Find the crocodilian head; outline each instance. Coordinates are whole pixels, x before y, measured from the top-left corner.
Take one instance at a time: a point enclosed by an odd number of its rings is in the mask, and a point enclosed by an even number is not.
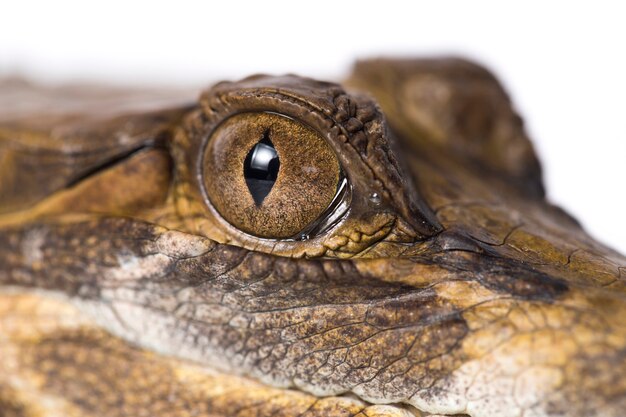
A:
[[[545,201],[538,160],[503,89],[487,71],[463,60],[360,61],[344,86],[293,76],[254,76],[235,83],[220,83],[201,95],[198,103],[182,109],[90,122],[69,134],[87,162],[56,169],[69,154],[60,146],[41,154],[40,163],[49,174],[26,190],[18,190],[19,176],[2,180],[6,213],[0,217],[0,284],[36,288],[64,294],[96,324],[57,321],[55,330],[21,342],[34,365],[18,365],[38,375],[39,389],[54,397],[67,397],[71,407],[115,410],[115,404],[102,405],[84,387],[109,393],[98,381],[108,381],[123,398],[128,391],[147,399],[145,407],[219,415],[361,415],[465,414],[473,416],[619,416],[626,407],[626,261],[622,256],[591,239],[569,215]],[[27,166],[23,155],[6,148],[4,155],[14,168]],[[134,376],[132,390],[121,381],[121,367]],[[58,352],[77,352],[70,361]],[[23,207],[41,199],[31,210]]]

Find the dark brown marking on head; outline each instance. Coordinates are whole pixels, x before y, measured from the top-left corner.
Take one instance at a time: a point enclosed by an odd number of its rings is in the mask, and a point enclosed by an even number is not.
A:
[[[20,366],[35,369],[44,377],[44,390],[66,399],[88,415],[104,415],[114,417],[133,415],[160,415],[187,416],[192,410],[199,415],[209,415],[209,406],[205,399],[179,383],[171,368],[161,364],[156,358],[143,355],[141,351],[131,347],[103,332],[86,329],[78,332],[64,332],[46,337],[38,343],[26,345],[23,354],[20,358],[23,362]]]
[[[35,417],[36,415],[30,411],[29,407],[18,399],[18,391],[8,386],[6,386],[0,383],[0,417]]]
[[[479,283],[485,287],[498,293],[525,300],[534,300],[553,301],[562,297],[568,292],[569,287],[566,281],[538,270],[527,264],[513,259],[496,256],[484,253],[479,254],[454,250],[447,253],[438,253],[433,255],[432,262],[433,262],[458,273],[460,278],[466,277]]]

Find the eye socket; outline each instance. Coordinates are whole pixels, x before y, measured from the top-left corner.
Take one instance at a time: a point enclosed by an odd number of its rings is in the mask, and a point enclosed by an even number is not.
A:
[[[249,234],[264,238],[285,239],[294,238],[324,221],[329,209],[335,206],[338,195],[345,191],[340,165],[337,156],[323,137],[311,128],[293,119],[274,113],[243,113],[228,118],[214,131],[208,142],[203,158],[203,182],[208,198],[222,217],[234,226]]]

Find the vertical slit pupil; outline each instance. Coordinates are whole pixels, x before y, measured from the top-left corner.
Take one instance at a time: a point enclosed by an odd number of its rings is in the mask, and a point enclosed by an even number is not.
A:
[[[264,200],[270,192],[277,178],[280,166],[278,154],[269,137],[269,131],[266,131],[260,141],[249,151],[244,162],[244,176],[246,183],[256,205],[260,207]]]

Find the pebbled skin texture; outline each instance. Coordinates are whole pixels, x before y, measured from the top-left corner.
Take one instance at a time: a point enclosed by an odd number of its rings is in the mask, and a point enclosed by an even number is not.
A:
[[[86,106],[84,113],[42,119],[35,103],[9,112],[9,99],[0,100],[5,116],[0,116],[0,339],[0,410],[9,416],[420,416],[424,415],[515,416],[621,416],[626,404],[626,259],[588,236],[574,219],[545,200],[538,161],[505,92],[484,68],[458,59],[437,60],[379,60],[359,62],[344,86],[291,76],[254,76],[237,83],[219,83],[194,100],[169,110],[123,114]],[[351,188],[350,207],[336,224],[305,241],[260,239],[236,229],[220,217],[202,192],[201,156],[213,129],[232,114],[261,111],[280,113],[304,123],[324,136],[338,157]],[[5,83],[1,91],[31,91],[35,88]],[[41,167],[36,180],[27,174],[32,166]],[[137,103],[150,103],[150,95],[143,91]],[[173,100],[186,94],[170,92]]]

